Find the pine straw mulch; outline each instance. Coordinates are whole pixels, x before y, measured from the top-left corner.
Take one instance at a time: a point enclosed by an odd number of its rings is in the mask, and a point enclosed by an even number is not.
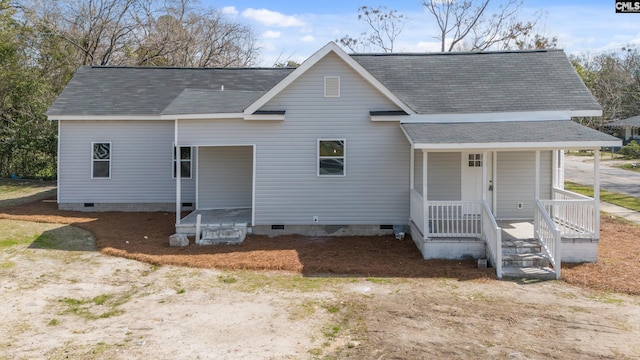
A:
[[[601,217],[601,237],[598,249],[598,263],[570,264],[562,263],[562,279],[569,283],[602,291],[609,291],[640,295],[640,225],[630,223],[624,220],[616,219],[604,213]]]
[[[175,231],[175,214],[159,212],[151,213],[134,213],[112,212],[93,213],[65,211],[58,210],[56,203],[39,201],[0,210],[0,218],[37,222],[68,224],[88,230],[95,235],[97,249],[105,254],[133,259],[156,265],[175,265],[202,268],[290,271],[309,276],[342,276],[401,277],[443,277],[463,280],[478,279],[495,279],[494,269],[478,270],[475,260],[462,261],[424,260],[411,239],[399,241],[392,236],[370,237],[323,237],[281,236],[272,238],[264,236],[249,235],[242,244],[231,246],[199,246],[192,243],[186,247],[170,247],[168,239]]]
[[[93,213],[61,211],[54,202],[38,201],[0,210],[0,218],[38,222],[69,224],[91,231],[95,235],[97,249],[105,254],[133,259],[157,265],[168,264],[200,268],[266,270],[272,270],[296,272],[308,276],[337,276],[341,275],[383,277],[443,277],[463,280],[478,279],[495,279],[494,269],[478,270],[474,261],[423,260],[420,253],[410,239],[398,241],[391,237],[323,237],[281,236],[273,238],[251,235],[239,246],[199,246],[192,244],[183,248],[168,247],[168,236],[174,232],[174,213],[129,213],[115,212]],[[562,277],[565,282],[597,290],[617,292],[640,295],[640,226],[626,223],[603,214],[601,218],[601,236],[597,263],[573,264],[563,264]]]

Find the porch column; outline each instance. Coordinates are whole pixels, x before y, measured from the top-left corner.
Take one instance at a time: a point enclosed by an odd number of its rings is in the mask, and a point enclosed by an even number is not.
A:
[[[412,143],[410,146],[410,190],[414,189],[415,185],[415,178],[414,180],[415,174],[415,151],[414,146]]]
[[[488,152],[484,151],[482,155],[483,160],[482,173],[482,187],[481,198],[483,202],[486,202],[487,198],[488,184],[487,172],[488,156]]]
[[[600,158],[600,153],[599,149],[594,149],[594,201],[594,214],[595,217],[594,222],[594,230],[599,239],[600,221],[600,172],[599,168]]]
[[[180,148],[178,145],[178,120],[176,119],[174,123],[174,146],[175,158],[176,180],[176,225],[180,225],[181,215],[181,177],[180,154]]]
[[[427,199],[428,199],[427,195],[428,183],[427,179],[428,173],[427,169],[428,165],[428,152],[423,148],[423,157],[422,180],[422,184],[423,206],[423,216],[424,240],[428,240],[429,226],[429,221],[428,223],[429,215],[429,209],[427,205],[428,203]]]
[[[534,198],[539,201],[540,191],[540,151],[536,149],[535,158],[535,181]]]
[[[553,149],[552,154],[552,188],[554,187],[558,187],[558,151]]]

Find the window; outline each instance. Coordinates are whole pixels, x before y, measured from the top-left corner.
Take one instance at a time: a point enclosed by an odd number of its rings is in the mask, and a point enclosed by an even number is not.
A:
[[[92,178],[104,178],[109,179],[111,176],[111,143],[107,142],[92,143]]]
[[[338,76],[328,76],[324,77],[324,97],[340,97],[340,77]]]
[[[482,167],[482,154],[469,154],[468,157],[468,166],[471,167]]]
[[[318,140],[318,176],[345,176],[345,140]]]
[[[192,151],[191,147],[180,147],[180,160],[181,178],[191,178],[191,167]],[[173,177],[176,178],[176,154],[173,150]]]

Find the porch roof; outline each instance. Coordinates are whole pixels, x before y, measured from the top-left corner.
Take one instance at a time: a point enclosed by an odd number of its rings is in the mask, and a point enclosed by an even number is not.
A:
[[[611,122],[604,126],[613,127],[624,127],[628,126],[633,127],[640,128],[640,115],[636,116]]]
[[[260,97],[265,92],[261,91],[231,90],[207,89],[193,89],[187,88],[180,93],[160,114],[165,115],[190,114],[241,113],[242,113],[246,107]]]
[[[554,121],[514,121],[463,123],[408,123],[400,124],[410,142],[418,149],[448,150],[465,149],[543,149],[555,148],[559,149],[576,148],[596,148],[604,146],[621,146],[621,141],[617,138],[579,124],[570,120],[558,120]]]

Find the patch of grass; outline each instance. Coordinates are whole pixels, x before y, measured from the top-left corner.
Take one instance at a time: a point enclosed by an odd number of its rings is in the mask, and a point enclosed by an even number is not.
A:
[[[180,294],[184,294],[186,292],[185,289],[182,288],[175,291],[177,292],[175,293]]]
[[[156,271],[161,268],[160,267],[160,266],[155,265],[151,265],[151,266],[143,271],[142,272],[142,276],[147,276]]]
[[[391,284],[396,283],[396,279],[386,278],[385,278],[370,277],[366,278],[366,281],[378,284]]]
[[[230,274],[223,275],[218,277],[221,282],[232,284],[236,283],[236,290],[251,292],[261,289],[268,289],[288,291],[310,292],[322,290],[331,285],[340,282],[349,282],[353,280],[349,278],[327,277],[307,277],[296,274],[278,274],[250,271],[235,271]],[[229,278],[226,282],[222,280]]]
[[[625,164],[613,166],[619,168],[626,170],[637,172],[640,172],[640,164],[632,163],[634,164]]]
[[[629,195],[611,192],[601,189],[600,194],[600,200],[623,207],[636,211],[640,211],[640,198],[636,198]],[[585,195],[593,198],[593,186],[582,185],[571,182],[565,182],[565,190],[571,191]]]
[[[290,308],[290,312],[289,317],[290,320],[299,320],[304,319],[314,314],[321,305],[316,301],[311,300],[311,301],[307,300]]]
[[[59,325],[59,320],[58,320],[54,318],[55,319],[51,319],[47,324],[49,326],[55,326]]]
[[[218,280],[223,283],[228,284],[233,284],[237,282],[238,281],[237,278],[234,277],[230,275],[220,275],[219,277],[218,275]]]
[[[0,239],[0,249],[3,249],[13,247],[19,245],[24,245],[32,243],[38,238],[38,235],[33,236],[25,236],[19,237],[21,236],[3,239]]]
[[[137,291],[131,290],[120,294],[102,294],[92,298],[83,299],[65,298],[59,300],[59,302],[65,306],[64,310],[60,312],[61,315],[68,314],[72,314],[88,320],[93,320],[103,318],[107,318],[120,315],[124,313],[124,310],[118,309],[119,306],[129,301],[134,293]]]
[[[1,270],[5,270],[13,267],[16,265],[15,262],[13,262],[8,260],[0,263],[0,268]]]
[[[590,300],[591,299],[595,301],[607,304],[621,304],[625,301],[624,300],[614,297],[613,294],[606,293],[602,294],[599,294],[590,296]]]

